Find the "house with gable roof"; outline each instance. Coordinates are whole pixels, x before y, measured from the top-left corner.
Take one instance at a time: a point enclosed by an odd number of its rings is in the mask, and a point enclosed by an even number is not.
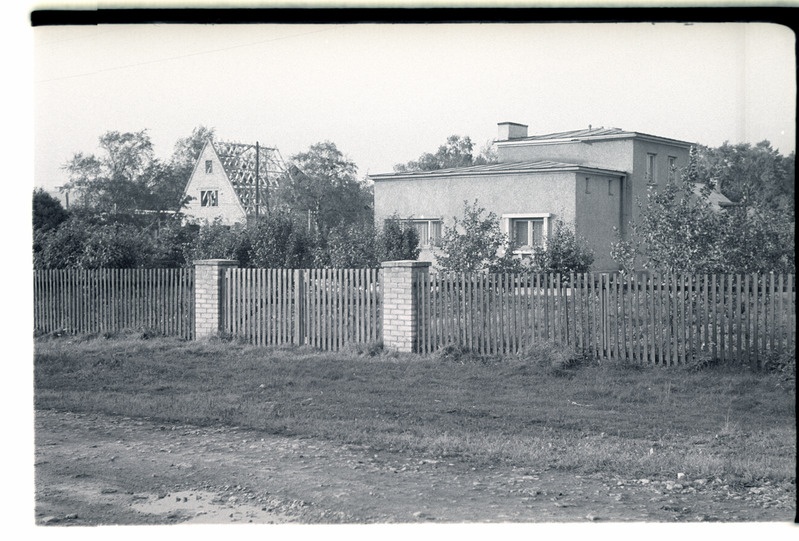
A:
[[[245,222],[256,215],[256,206],[262,215],[268,207],[270,194],[274,192],[282,177],[287,171],[279,152],[275,149],[249,144],[212,141],[209,138],[203,146],[193,171],[185,187],[183,196],[191,198],[183,211],[188,221],[203,222],[211,222],[218,218],[226,225]]]
[[[394,214],[410,218],[420,234],[422,249],[419,259],[434,261],[443,226],[452,225],[453,217],[462,215],[464,201],[474,202],[498,216],[503,230],[511,238],[517,256],[528,257],[536,246],[544,246],[556,219],[571,224],[577,233],[588,241],[595,254],[594,269],[598,271],[616,271],[619,265],[610,257],[611,244],[619,233],[626,239],[630,222],[637,218],[638,209],[633,201],[671,179],[676,179],[689,160],[690,142],[614,128],[592,128],[539,135],[528,135],[528,125],[510,122],[498,123],[497,163],[442,170],[373,174],[376,224],[380,225]]]

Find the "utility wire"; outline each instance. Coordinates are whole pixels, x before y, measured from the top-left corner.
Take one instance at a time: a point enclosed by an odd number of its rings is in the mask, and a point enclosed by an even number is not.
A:
[[[96,70],[89,72],[35,81],[35,84],[64,80],[94,75],[101,73],[121,70],[133,67],[137,67],[186,58],[246,47],[293,38],[302,37],[308,35],[335,30],[339,27],[321,29],[304,33],[253,42],[215,49],[203,51],[159,59]]]

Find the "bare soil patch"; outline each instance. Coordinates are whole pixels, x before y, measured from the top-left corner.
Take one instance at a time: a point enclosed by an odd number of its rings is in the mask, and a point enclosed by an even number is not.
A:
[[[380,450],[310,438],[294,438],[234,427],[203,427],[100,414],[40,410],[36,412],[36,523],[42,525],[172,524],[191,522],[220,523],[287,523],[526,522],[596,522],[793,521],[795,514],[795,483],[728,484],[723,479],[628,479],[602,474],[581,475],[557,470],[541,470],[471,461],[466,457],[438,460],[414,458],[411,453]]]

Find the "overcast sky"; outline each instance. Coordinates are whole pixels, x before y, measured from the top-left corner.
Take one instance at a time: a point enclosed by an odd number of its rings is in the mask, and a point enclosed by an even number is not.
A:
[[[169,157],[176,141],[200,125],[216,128],[217,138],[278,147],[285,159],[319,141],[329,140],[358,165],[360,175],[391,171],[394,164],[415,159],[425,151],[434,152],[451,134],[470,135],[477,149],[496,136],[498,121],[527,123],[532,134],[599,126],[616,127],[716,146],[726,141],[753,143],[767,138],[785,155],[795,150],[795,35],[785,27],[763,24],[621,24],[315,25],[169,25],[34,28],[35,185],[52,188],[67,181],[60,167],[77,151],[97,153],[97,140],[103,132],[148,130],[159,157]]]

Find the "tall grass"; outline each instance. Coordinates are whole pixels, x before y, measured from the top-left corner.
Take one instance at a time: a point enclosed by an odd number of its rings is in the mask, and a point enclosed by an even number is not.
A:
[[[546,348],[526,358],[478,359],[456,350],[429,357],[377,354],[373,347],[357,352],[324,353],[308,349],[259,348],[236,343],[185,342],[175,339],[62,339],[37,341],[35,355],[35,407],[147,417],[166,422],[233,425],[280,434],[319,438],[430,457],[485,462],[505,461],[537,470],[556,468],[585,473],[602,472],[623,477],[672,477],[677,471],[693,477],[720,477],[744,481],[761,478],[784,481],[795,478],[795,390],[778,377],[719,367],[698,371],[596,365],[565,357]]]

